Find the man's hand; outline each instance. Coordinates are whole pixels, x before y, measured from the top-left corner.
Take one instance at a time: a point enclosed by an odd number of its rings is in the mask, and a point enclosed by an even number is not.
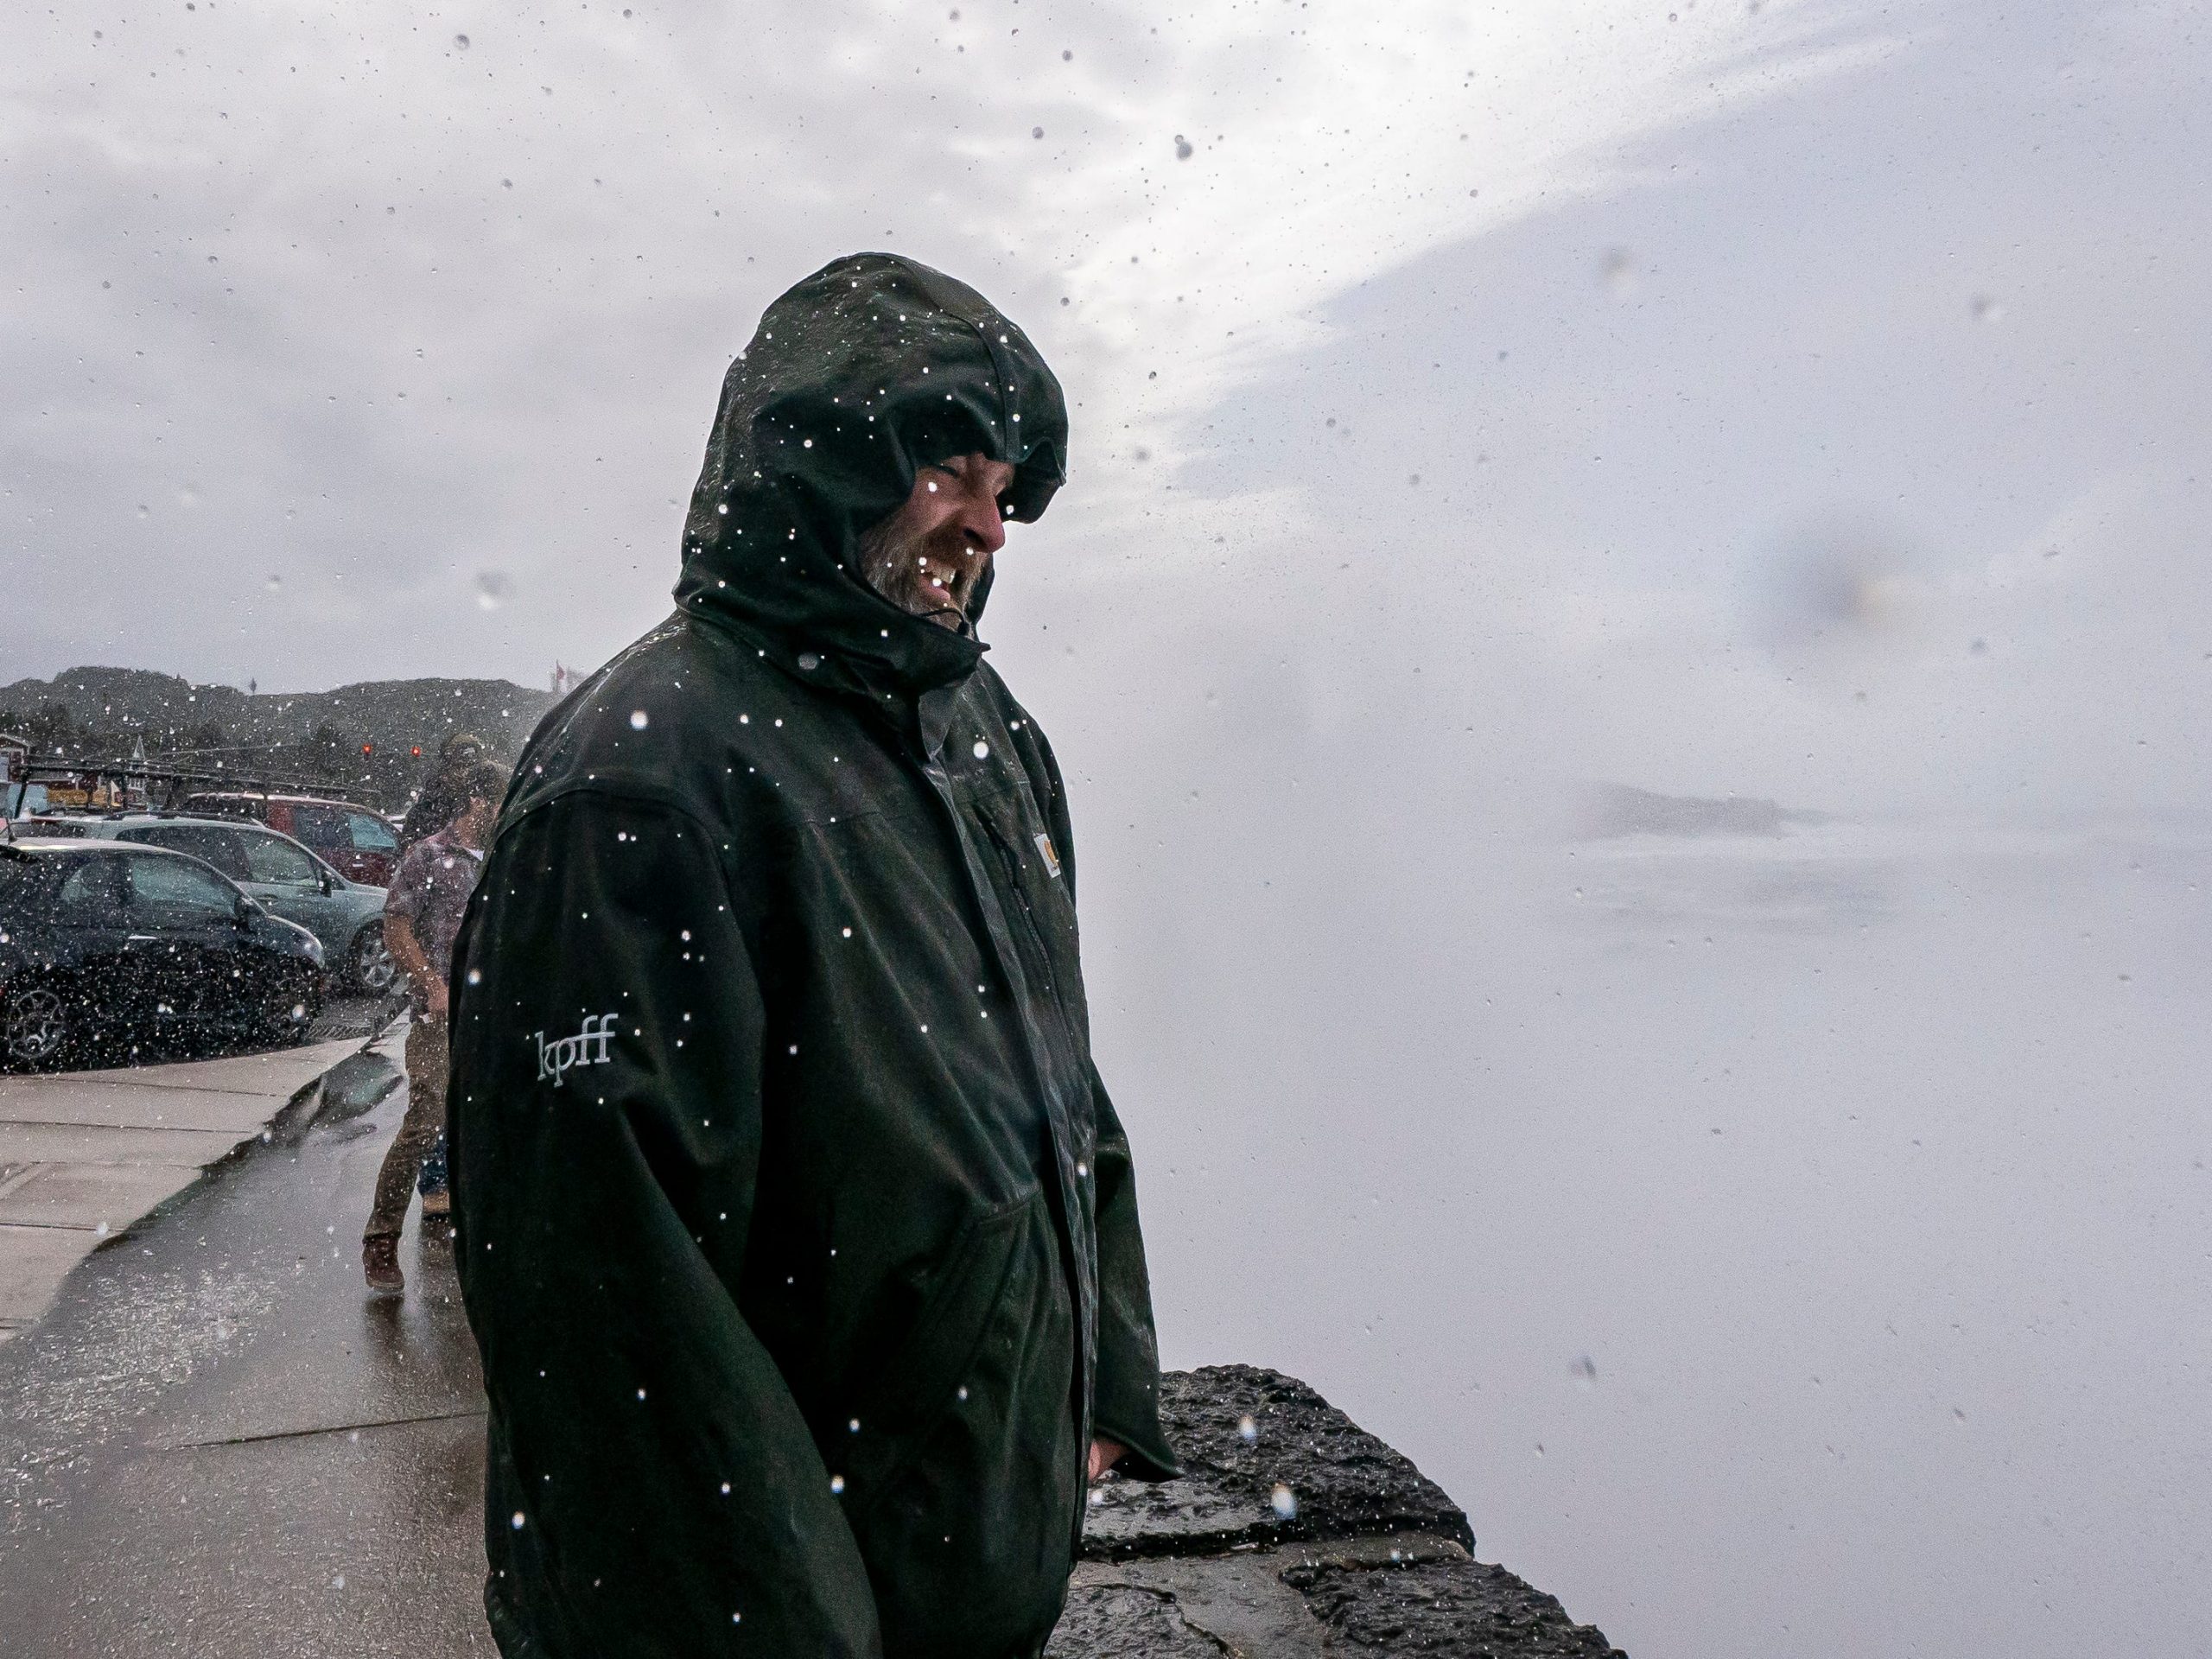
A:
[[[1128,1450],[1125,1446],[1110,1439],[1094,1438],[1090,1449],[1088,1468],[1088,1480],[1094,1484],[1100,1480]]]
[[[387,916],[382,926],[387,950],[400,969],[422,992],[428,1016],[442,1022],[448,1013],[448,988],[444,980],[431,971],[427,958],[410,922],[403,917]]]

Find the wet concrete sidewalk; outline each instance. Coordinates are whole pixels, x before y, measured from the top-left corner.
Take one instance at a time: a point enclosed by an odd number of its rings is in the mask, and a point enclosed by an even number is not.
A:
[[[328,1041],[304,1047],[192,1062],[67,1073],[0,1077],[0,1342],[36,1320],[75,1263],[270,1127],[297,1094],[358,1045]]]
[[[481,1396],[474,1350],[445,1247],[421,1245],[411,1224],[401,1256],[412,1282],[404,1300],[369,1299],[359,1275],[359,1233],[378,1160],[404,1107],[392,1037],[339,1072],[290,1122],[180,1196],[132,1235],[83,1262],[39,1325],[0,1349],[0,1643],[11,1659],[86,1655],[302,1656],[493,1653],[480,1611]]]
[[[361,1284],[358,1242],[378,1162],[404,1105],[393,1039],[344,1064],[261,1141],[76,1268],[41,1323],[0,1348],[0,1650],[11,1658],[448,1658],[494,1652],[481,1611],[481,1382],[447,1247],[404,1236],[404,1299],[370,1299]],[[1049,1659],[1289,1659],[1414,1654],[1510,1659],[1608,1659],[1610,1644],[1505,1569],[1475,1561],[1466,1516],[1408,1461],[1291,1377],[1239,1365],[1168,1376],[1162,1405],[1189,1473],[1163,1487],[1111,1480],[1095,1494],[1085,1548]]]

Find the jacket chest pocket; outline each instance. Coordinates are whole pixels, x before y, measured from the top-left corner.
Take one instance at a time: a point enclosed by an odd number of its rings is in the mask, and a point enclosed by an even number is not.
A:
[[[1058,853],[1046,831],[1036,827],[1014,800],[1001,796],[979,798],[969,804],[969,816],[982,831],[1003,874],[1008,925],[1020,933],[1026,970],[1040,978],[1039,988],[1046,991],[1078,1033],[1083,1030],[1078,944],[1073,903],[1059,869]]]

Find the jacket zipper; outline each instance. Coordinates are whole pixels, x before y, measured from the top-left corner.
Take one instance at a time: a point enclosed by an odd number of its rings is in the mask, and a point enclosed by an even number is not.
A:
[[[1037,970],[1046,975],[1046,986],[1058,1012],[1072,1047],[1074,1043],[1075,1031],[1053,968],[1053,957],[1037,922],[1019,855],[1010,847],[988,814],[977,807],[973,813],[1001,860],[1021,911],[1022,925],[1033,945]]]

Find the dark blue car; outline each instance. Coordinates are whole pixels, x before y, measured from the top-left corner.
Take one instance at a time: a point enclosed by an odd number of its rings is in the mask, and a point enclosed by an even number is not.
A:
[[[0,1065],[36,1066],[79,1062],[105,1052],[134,1056],[146,1047],[169,1048],[210,1038],[281,1043],[300,1040],[320,1008],[324,984],[323,949],[309,931],[270,914],[210,866],[194,857],[151,847],[83,840],[0,841]]]

